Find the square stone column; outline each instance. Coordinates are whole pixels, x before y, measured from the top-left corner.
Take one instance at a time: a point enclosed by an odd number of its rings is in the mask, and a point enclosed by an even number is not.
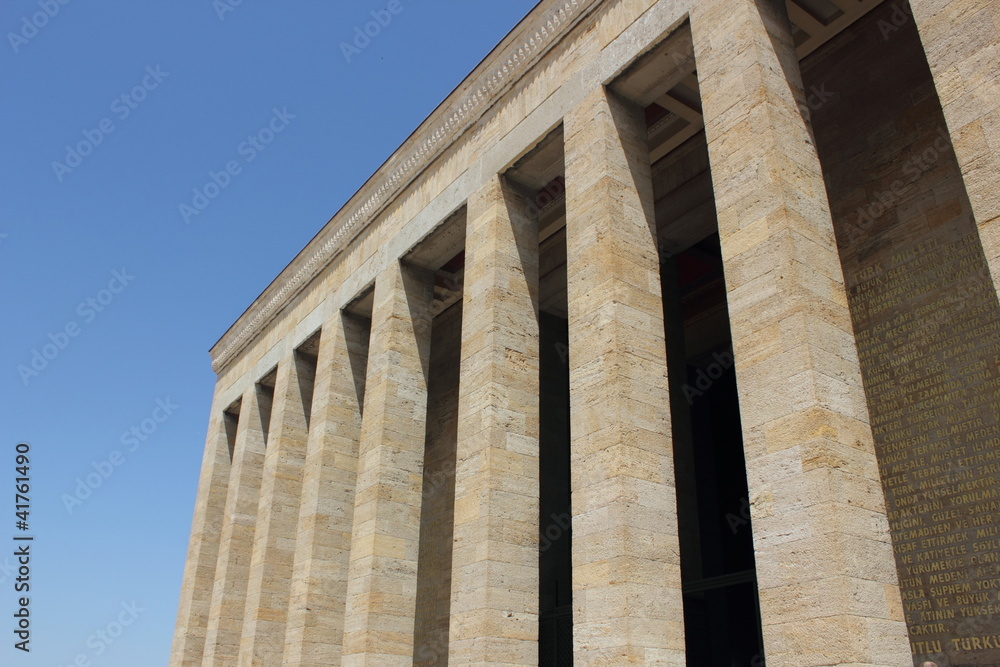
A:
[[[358,453],[367,358],[369,322],[347,313],[339,312],[322,327],[311,422],[308,439],[299,516],[283,664],[310,667],[340,664],[355,495]]]
[[[360,437],[357,484],[349,570],[342,665],[348,666],[386,667],[412,664],[427,395],[427,382],[433,302],[433,273],[396,261],[376,278],[365,401]]]
[[[691,20],[725,270],[745,450],[765,650],[768,667],[844,664],[897,666],[911,663],[884,503],[841,268],[821,169],[809,127],[800,109],[807,108],[783,0],[703,0],[694,6]]]
[[[681,582],[663,314],[651,176],[642,110],[601,87],[590,94],[565,117],[566,219],[570,383],[574,657],[583,665],[685,665]]]
[[[227,429],[236,429],[235,420],[218,405],[218,384],[208,427],[208,435],[203,457],[190,539],[181,592],[170,663],[171,667],[200,667],[202,663],[209,612],[218,557],[231,463]]]
[[[538,231],[536,221],[526,210],[526,200],[511,189],[503,177],[493,177],[469,198],[463,307],[455,508],[449,665],[536,665],[538,661],[539,409]]]
[[[303,393],[311,394],[315,372],[294,353],[279,363],[275,387],[274,401],[265,456],[248,584],[247,598],[238,664],[242,666],[280,665],[285,639],[285,622],[288,610],[307,434],[306,407],[303,403]]]
[[[995,287],[1000,290],[1000,4],[993,0],[909,0],[943,109],[959,165],[961,169]],[[891,16],[891,22],[881,26],[885,38],[890,39],[899,25],[910,20],[902,2]]]
[[[206,638],[204,666],[230,667],[236,664],[244,620],[244,614],[260,492],[267,425],[270,418],[271,395],[255,383],[243,395],[230,476]]]

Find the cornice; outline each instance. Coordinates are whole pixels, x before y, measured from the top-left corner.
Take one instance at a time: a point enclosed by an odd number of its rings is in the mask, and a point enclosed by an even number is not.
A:
[[[414,180],[451,146],[520,80],[542,56],[565,36],[601,0],[557,0],[539,3],[411,135],[306,246],[237,320],[211,350],[213,368],[218,374],[279,315],[288,304],[344,251],[358,234],[374,222],[378,215]]]

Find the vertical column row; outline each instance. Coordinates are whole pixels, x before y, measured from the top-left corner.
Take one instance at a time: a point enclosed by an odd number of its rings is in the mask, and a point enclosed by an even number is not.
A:
[[[290,590],[308,425],[306,401],[311,401],[315,371],[307,359],[295,350],[290,357],[279,363],[274,393],[274,403],[263,467],[263,472],[251,560],[247,597],[238,665],[274,665],[280,663],[284,645],[286,619]]]
[[[309,431],[301,496],[283,663],[308,667],[340,665],[351,537],[354,511],[358,453],[365,382],[370,321],[343,311],[324,326],[320,342],[311,424]]]
[[[409,661],[412,654],[428,364],[433,298],[432,273],[400,263],[385,271],[377,282],[374,315],[380,324],[371,335],[376,361],[367,369],[370,321],[344,312],[326,327],[315,368],[304,362],[298,352],[244,394],[234,447],[229,448],[223,415],[211,425],[216,441],[206,452],[202,498],[216,503],[224,524],[217,542],[202,536],[199,527],[212,513],[199,507],[192,544],[201,555],[189,560],[189,570],[208,558],[213,572],[189,576],[177,632],[181,636],[173,658],[175,664],[330,664],[344,659],[345,664],[385,664],[385,660]],[[205,596],[203,619],[191,610],[199,603],[192,585],[198,577],[215,589]],[[373,387],[369,420],[363,424],[360,411],[366,385]],[[345,625],[361,629],[346,637],[348,651],[343,651]],[[348,605],[348,580],[360,585]],[[315,424],[309,428],[306,406],[312,401]],[[359,447],[364,464],[358,475]],[[198,637],[197,626],[204,627],[204,640]]]
[[[783,0],[701,0],[693,9],[691,20],[725,267],[751,503],[764,639],[768,665],[828,665],[832,662],[873,665],[909,664],[910,658],[881,488],[842,275],[822,173],[808,125],[799,108],[807,108]]]
[[[218,406],[218,386],[208,429],[208,439],[203,457],[190,539],[185,568],[170,662],[171,667],[201,667],[204,651],[206,630],[219,551],[220,537],[226,502],[230,470],[230,444],[235,437],[236,417]]]
[[[538,230],[536,221],[524,208],[525,198],[514,193],[503,177],[494,177],[470,197],[467,216],[466,265],[463,305],[454,538],[449,665],[537,665],[538,653],[539,424]]]
[[[575,656],[590,665],[650,664],[685,665],[679,549],[670,426],[663,314],[651,176],[642,110],[619,99],[602,87],[587,96],[565,119],[566,219],[571,419],[571,466],[573,530],[573,619]]]
[[[230,476],[210,611],[208,620],[203,665],[233,665],[237,662],[242,631],[260,491],[265,445],[273,393],[259,383],[252,386],[243,396]]]
[[[344,624],[343,665],[407,665],[412,662],[427,391],[433,297],[432,273],[399,261],[384,270],[376,279],[365,402],[360,438],[357,482],[348,579],[347,609]]]
[[[1000,162],[1000,5],[994,0],[909,0],[949,129],[956,154],[965,182],[995,286],[1000,289]]]

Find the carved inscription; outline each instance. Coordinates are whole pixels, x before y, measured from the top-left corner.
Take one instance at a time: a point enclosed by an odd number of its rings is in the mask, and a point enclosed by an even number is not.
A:
[[[908,244],[894,254],[884,253],[851,277],[849,296],[902,592],[905,615],[917,664],[929,659],[940,665],[1000,665],[1000,378],[1000,310],[975,228],[971,233],[951,239],[943,234]]]
[[[829,195],[873,431],[914,667],[1000,667],[1000,367],[1000,310],[961,173],[916,22],[905,12],[906,0],[888,0],[803,62],[803,86],[837,92],[826,103],[809,109]],[[885,530],[885,521],[879,517],[875,530]],[[896,29],[887,38],[886,24]]]

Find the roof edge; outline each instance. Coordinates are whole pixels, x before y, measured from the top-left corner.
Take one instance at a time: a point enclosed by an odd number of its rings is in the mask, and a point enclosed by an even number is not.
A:
[[[442,154],[446,151],[524,76],[532,66],[568,33],[601,0],[542,0],[529,12],[388,158],[249,306],[210,350],[213,370],[218,373],[228,366],[322,271],[329,267],[360,233]]]

